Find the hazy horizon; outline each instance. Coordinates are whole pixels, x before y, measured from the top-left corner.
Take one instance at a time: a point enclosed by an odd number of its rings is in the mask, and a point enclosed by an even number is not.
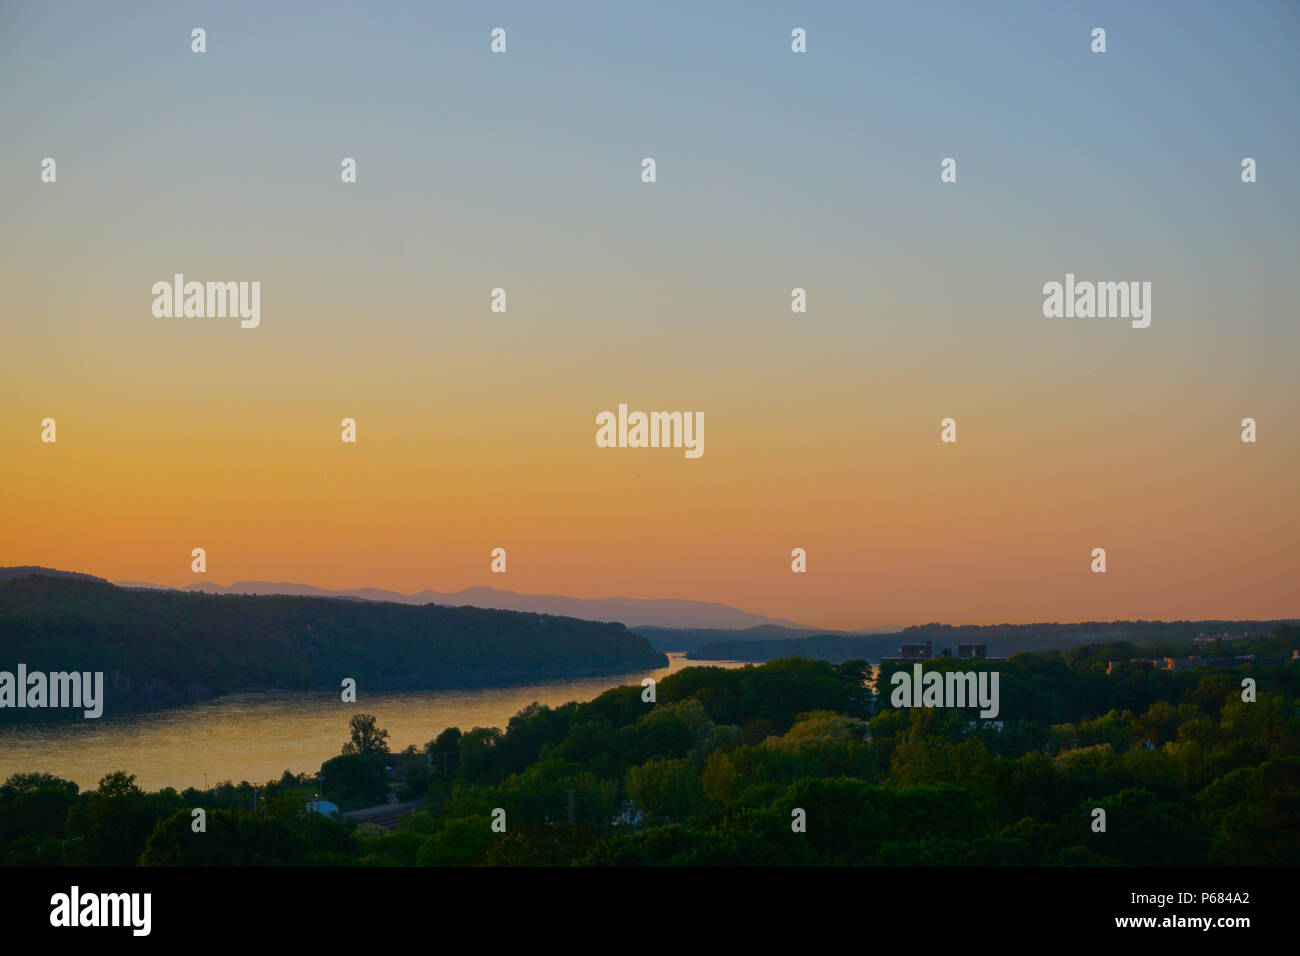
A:
[[[174,585],[130,579],[113,580],[83,569],[63,568],[44,568],[28,565],[0,565],[0,571],[21,567],[85,574],[105,580],[118,587],[184,590],[201,590],[207,586],[226,592],[240,584],[268,587],[282,586],[329,592],[320,597],[347,596],[366,591],[380,591],[411,599],[428,591],[440,596],[456,596],[466,591],[485,590],[527,598],[545,598],[597,602],[603,601],[664,602],[710,605],[765,619],[763,623],[727,625],[709,624],[656,624],[623,622],[629,627],[679,628],[686,630],[744,630],[756,627],[783,627],[796,630],[824,628],[829,631],[892,633],[913,626],[936,624],[947,626],[977,626],[1105,623],[1142,620],[1150,622],[1203,621],[1300,621],[1300,614],[1265,617],[1250,615],[1229,617],[1111,618],[1093,618],[1070,620],[1055,618],[1020,621],[1005,619],[978,621],[917,620],[900,623],[878,623],[839,628],[773,617],[758,610],[737,607],[713,601],[667,597],[641,597],[630,595],[609,595],[583,596],[571,594],[542,594],[518,591],[489,584],[469,586],[457,591],[445,591],[435,587],[424,587],[408,592],[372,585],[347,586],[328,588],[302,581],[271,581],[238,579],[225,584],[209,579]],[[268,595],[281,592],[246,592],[253,595]]]

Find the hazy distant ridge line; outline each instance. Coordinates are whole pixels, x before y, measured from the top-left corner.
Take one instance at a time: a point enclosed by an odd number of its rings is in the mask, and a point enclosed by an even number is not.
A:
[[[146,582],[126,581],[114,582],[120,587],[165,590],[197,591],[202,593],[307,596],[414,604],[436,604],[539,613],[596,621],[617,621],[633,627],[706,628],[733,630],[767,625],[800,628],[795,621],[751,613],[722,603],[668,598],[631,598],[625,597],[581,598],[544,594],[527,594],[484,586],[474,586],[450,593],[427,589],[411,594],[373,587],[330,589],[292,582],[250,581],[235,581],[229,586],[203,581],[178,589]]]

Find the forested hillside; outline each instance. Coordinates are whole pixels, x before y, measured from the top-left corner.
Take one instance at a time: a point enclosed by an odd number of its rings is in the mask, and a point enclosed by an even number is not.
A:
[[[128,589],[93,580],[35,575],[0,581],[0,670],[12,670],[21,662],[31,671],[104,671],[107,714],[145,706],[162,706],[211,696],[237,688],[337,689],[348,676],[365,689],[425,689],[624,672],[666,666],[667,659],[623,626],[529,613],[284,596],[242,596]],[[0,718],[31,717],[33,712],[0,708]],[[55,718],[58,712],[46,711],[39,716]]]

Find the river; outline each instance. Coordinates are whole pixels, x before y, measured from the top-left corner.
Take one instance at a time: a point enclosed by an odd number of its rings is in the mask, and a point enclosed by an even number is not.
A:
[[[83,790],[96,787],[103,776],[118,769],[136,775],[136,784],[144,789],[201,787],[228,780],[261,784],[280,777],[284,770],[314,773],[323,761],[338,754],[349,737],[348,721],[354,713],[373,713],[379,727],[388,729],[390,749],[401,750],[409,744],[421,746],[447,728],[505,727],[510,717],[534,701],[551,706],[592,699],[613,686],[639,685],[646,676],[658,679],[692,664],[680,654],[669,654],[669,667],[650,671],[513,686],[431,691],[359,694],[357,703],[341,703],[337,693],[266,692],[230,694],[197,704],[109,720],[90,719],[65,723],[0,726],[0,781],[17,772],[46,772],[76,782]],[[741,667],[741,663],[709,661],[694,666]]]

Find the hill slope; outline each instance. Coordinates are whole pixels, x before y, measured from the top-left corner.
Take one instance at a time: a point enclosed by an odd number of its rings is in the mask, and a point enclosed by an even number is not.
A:
[[[126,589],[102,581],[34,575],[0,581],[0,670],[13,670],[20,661],[31,671],[104,671],[106,712],[174,704],[247,687],[338,691],[343,678],[354,678],[360,690],[422,689],[522,682],[560,677],[623,673],[666,666],[667,658],[622,626],[545,615],[477,609],[286,596],[244,596]],[[25,713],[5,708],[0,719]]]
[[[444,592],[428,589],[412,594],[370,587],[333,590],[306,584],[249,580],[233,582],[229,587],[206,581],[185,586],[182,590],[218,594],[242,594],[316,596],[414,604],[437,604],[549,614],[586,620],[622,622],[630,627],[648,626],[678,628],[691,627],[734,629],[765,625],[796,626],[792,621],[755,614],[722,603],[668,598],[645,599],[620,597],[578,598],[559,595],[529,594],[483,586],[470,587],[456,592]],[[118,581],[120,587],[169,590],[163,586],[133,581]]]

